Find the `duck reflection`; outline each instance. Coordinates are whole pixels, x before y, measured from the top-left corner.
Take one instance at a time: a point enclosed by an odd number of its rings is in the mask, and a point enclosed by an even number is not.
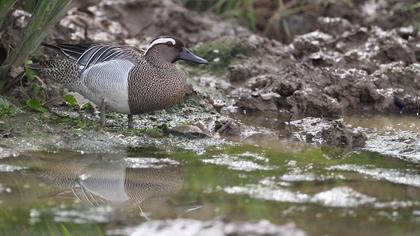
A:
[[[150,165],[147,158],[139,158],[142,164],[140,168],[131,162],[137,158],[130,158],[130,162],[123,158],[116,160],[107,158],[102,156],[98,158],[88,158],[55,162],[46,162],[38,174],[44,183],[58,187],[59,191],[42,196],[45,197],[71,197],[96,206],[104,204],[116,205],[135,206],[145,209],[154,213],[159,212],[172,210],[167,201],[170,194],[178,192],[182,187],[183,181],[182,172],[178,165],[161,162],[157,159],[152,158],[153,162]],[[169,211],[163,214],[168,215]]]

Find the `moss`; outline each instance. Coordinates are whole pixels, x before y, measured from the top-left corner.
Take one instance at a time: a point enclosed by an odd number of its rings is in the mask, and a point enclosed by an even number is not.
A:
[[[97,128],[99,127],[99,123],[96,121],[90,120],[86,118],[80,118],[60,117],[55,115],[51,115],[49,118],[50,120],[58,123],[65,126],[69,126],[73,128],[84,129],[88,129]]]
[[[130,129],[126,128],[122,130],[122,133],[126,136],[135,136],[146,135],[153,138],[160,138],[164,137],[164,132],[162,128],[160,127],[154,127],[152,128],[134,129]]]
[[[209,61],[209,65],[205,67],[197,65],[186,71],[190,73],[194,74],[198,69],[205,68],[214,74],[220,75],[225,73],[228,67],[232,61],[240,55],[249,55],[253,53],[253,48],[245,41],[241,39],[232,37],[222,37],[222,38],[209,42],[199,44],[191,49],[193,53],[208,60]]]

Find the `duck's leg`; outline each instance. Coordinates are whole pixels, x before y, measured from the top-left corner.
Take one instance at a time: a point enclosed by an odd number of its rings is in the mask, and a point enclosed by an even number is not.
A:
[[[133,114],[129,114],[127,115],[128,121],[128,128],[132,129],[133,127],[134,129],[133,118]]]
[[[100,109],[100,118],[101,126],[104,127],[105,127],[106,119],[106,106],[105,99],[102,99]]]

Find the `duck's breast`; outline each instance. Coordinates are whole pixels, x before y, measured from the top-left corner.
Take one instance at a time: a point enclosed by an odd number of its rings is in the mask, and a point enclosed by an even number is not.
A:
[[[167,108],[176,104],[183,98],[187,90],[185,75],[174,66],[167,68],[159,68],[146,64],[142,64],[134,67],[130,73],[128,82],[129,98],[129,104],[132,114],[137,114]]]

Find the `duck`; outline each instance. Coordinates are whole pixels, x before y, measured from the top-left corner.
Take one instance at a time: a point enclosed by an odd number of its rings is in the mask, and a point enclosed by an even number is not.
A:
[[[100,108],[100,126],[106,126],[106,112],[110,111],[127,114],[129,128],[133,128],[133,115],[135,115],[168,108],[179,103],[187,93],[191,90],[191,86],[187,84],[186,75],[176,67],[175,63],[180,60],[200,64],[208,64],[207,60],[194,54],[186,47],[182,41],[172,36],[160,36],[152,40],[144,52],[134,47],[99,42],[71,44],[64,43],[56,44],[43,44],[43,46],[54,49],[61,52],[62,56],[32,65],[32,69],[38,70],[41,75],[48,79],[58,82],[68,89],[82,95]]]
[[[121,206],[125,205],[130,206],[139,206],[146,202],[152,201],[159,202],[158,206],[162,206],[166,201],[166,197],[181,190],[184,179],[182,170],[177,166],[167,165],[160,163],[161,167],[157,168],[152,166],[147,168],[143,167],[139,168],[132,167],[132,163],[120,155],[93,155],[88,158],[78,159],[70,155],[68,159],[57,162],[53,160],[47,160],[43,159],[39,160],[43,165],[43,169],[34,174],[41,182],[51,186],[54,191],[43,196],[48,197],[65,196],[74,197],[81,201],[97,205],[104,203],[115,206]]]

